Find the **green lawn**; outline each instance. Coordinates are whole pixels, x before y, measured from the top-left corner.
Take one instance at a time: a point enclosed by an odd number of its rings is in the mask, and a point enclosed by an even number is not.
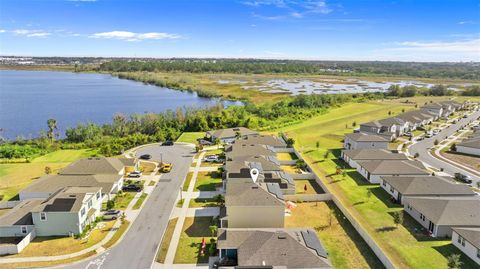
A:
[[[315,180],[295,180],[296,195],[297,194],[313,194],[324,193],[324,191],[322,189]],[[305,192],[305,188],[306,186],[306,190]]]
[[[299,158],[293,153],[289,153],[283,152],[281,153],[277,153],[276,156],[278,160],[295,160]]]
[[[173,235],[178,218],[174,218],[174,219],[169,220],[167,228],[163,236],[159,250],[157,256],[156,261],[160,263],[164,263],[165,261],[166,256],[170,245],[171,239]]]
[[[44,175],[45,175],[45,167],[50,167],[54,173],[76,160],[94,155],[96,152],[92,150],[84,149],[82,150],[59,150],[34,159],[29,163],[5,164],[0,164],[0,193],[5,195],[4,199],[7,200],[15,197],[20,190],[26,187],[36,179]]]
[[[212,217],[189,217],[185,219],[185,220],[174,260],[174,264],[199,264],[208,263],[208,248],[210,244],[211,233],[209,227],[214,224]],[[201,252],[201,245],[202,239],[205,239],[206,245],[205,253],[202,257]]]
[[[202,138],[205,136],[205,132],[185,132],[180,135],[176,142],[183,142],[188,143],[197,144],[197,139]]]
[[[376,119],[388,117],[388,110],[397,115],[403,107],[407,110],[414,108],[395,101],[386,101],[388,102],[355,103],[346,105],[340,108],[333,109],[327,114],[315,117],[295,126],[290,126],[286,128],[287,135],[295,139],[296,143],[295,147],[301,152],[302,156],[322,179],[330,190],[373,237],[382,248],[389,256],[398,268],[446,268],[446,257],[451,253],[461,253],[452,247],[449,240],[433,240],[422,237],[413,233],[414,228],[419,226],[406,216],[405,224],[395,228],[393,221],[392,212],[403,210],[399,206],[391,203],[387,194],[377,185],[368,184],[354,169],[344,169],[348,173],[345,177],[341,175],[335,175],[336,167],[347,165],[335,157],[339,155],[344,134],[352,132],[352,122],[358,124]],[[472,268],[472,263],[463,256],[464,268]],[[325,160],[324,155],[327,149],[335,155]],[[411,98],[409,99],[421,102],[424,99]],[[319,140],[320,148],[316,148],[315,142]]]
[[[139,209],[140,209],[140,208],[145,200],[147,196],[147,193],[142,193],[138,200],[136,202],[133,207],[134,210]]]
[[[188,188],[190,184],[193,174],[193,172],[189,172],[187,175],[182,188],[182,191],[188,191]]]
[[[125,210],[128,206],[129,204],[136,194],[135,192],[125,192],[121,195],[116,195],[114,199],[115,203],[115,208],[119,210]]]
[[[194,198],[196,199],[191,199],[190,202],[189,206],[190,208],[209,207],[214,207],[218,206],[218,205],[213,198]]]
[[[222,183],[221,175],[217,172],[199,172],[196,179],[194,191],[215,191],[217,186]]]

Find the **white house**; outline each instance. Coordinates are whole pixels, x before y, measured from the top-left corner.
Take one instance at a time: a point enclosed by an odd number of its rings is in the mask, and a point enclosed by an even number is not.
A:
[[[467,154],[471,155],[480,156],[480,136],[476,136],[478,137],[469,138],[464,140],[456,145],[456,152]]]
[[[474,261],[480,266],[480,228],[465,227],[461,228],[453,228],[452,239],[452,244],[455,246]]]
[[[350,134],[346,134],[344,138],[344,148],[348,150],[363,149],[388,149],[388,144],[390,140],[383,136],[376,135],[372,134],[360,133],[352,133]]]
[[[366,179],[371,183],[380,184],[383,176],[427,176],[430,174],[422,163],[417,161],[405,160],[375,160],[371,161],[358,161],[357,171]]]
[[[341,158],[353,168],[358,168],[357,162],[360,161],[384,160],[408,160],[407,156],[402,153],[394,153],[390,151],[383,149],[359,149],[355,150],[342,150],[341,154]]]
[[[393,137],[391,138],[393,139],[402,135],[408,131],[408,122],[405,121],[397,117],[393,117],[389,118],[383,119],[360,124],[360,132],[363,132],[375,134],[380,134]]]

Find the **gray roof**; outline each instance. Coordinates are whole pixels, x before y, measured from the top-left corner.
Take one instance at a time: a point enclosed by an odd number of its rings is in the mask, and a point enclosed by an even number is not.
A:
[[[357,163],[371,174],[378,175],[428,175],[430,174],[422,163],[418,161],[404,160],[374,160],[370,161],[358,161]]]
[[[225,170],[229,172],[239,172],[243,168],[248,167],[248,164],[252,162],[260,163],[264,171],[281,171],[280,164],[277,159],[273,156],[261,156],[258,155],[254,156],[242,156],[234,157],[233,160],[227,160],[225,166]]]
[[[283,197],[278,197],[276,192],[272,193],[268,190],[266,184],[258,184],[251,182],[248,183],[244,182],[232,181],[228,181],[226,186],[225,203],[226,206],[275,206],[284,207]]]
[[[294,228],[284,229],[220,229],[218,239],[217,245],[219,249],[237,249],[237,260],[239,266],[262,266],[263,264],[277,268],[332,268],[328,260],[328,255],[325,251],[315,232],[309,229],[298,229]]]
[[[410,177],[388,176],[383,176],[382,179],[403,195],[411,195],[434,196],[442,195],[451,196],[476,195],[467,185],[463,184],[456,184],[452,179],[434,176]]]
[[[437,103],[430,103],[428,104],[427,104],[421,107],[421,108],[432,109],[439,109],[443,107],[441,104]]]
[[[388,142],[390,141],[386,138],[382,136],[370,134],[360,133],[349,133],[351,134],[346,134],[345,136],[354,141],[361,142]]]
[[[31,200],[26,200],[22,201],[6,213],[0,217],[0,226],[24,225],[33,225],[33,219],[32,221],[31,211],[36,207],[41,204],[43,200],[33,199],[29,199]]]
[[[124,164],[118,158],[108,157],[110,158],[100,157],[92,157],[90,158],[81,159],[73,163],[61,170],[59,174],[72,175],[80,175],[103,174],[119,174],[124,167]]]
[[[394,125],[404,125],[405,123],[405,121],[399,118],[395,117],[391,117],[389,118],[385,118],[385,119],[370,121],[372,122],[362,123],[361,125],[373,127],[381,127],[385,126],[390,127]]]
[[[461,146],[465,147],[472,148],[480,149],[480,136],[476,136],[476,137],[466,139],[462,141],[463,142],[457,144],[457,146]]]
[[[405,121],[411,122],[414,123],[420,123],[424,120],[433,119],[433,115],[432,114],[423,112],[419,110],[412,110],[414,111],[410,111],[402,113],[396,116],[397,117]]]
[[[109,174],[105,175],[50,175],[44,176],[34,181],[34,182],[20,192],[36,193],[40,193],[45,192],[52,193],[66,187],[101,187],[104,193],[109,193],[112,188],[114,184],[121,180],[122,176],[117,174]]]
[[[53,194],[46,200],[36,207],[32,212],[79,212],[85,199],[89,195],[93,195],[102,189],[98,187],[67,187]]]
[[[135,166],[138,161],[138,159],[134,158],[125,158],[121,157],[123,158],[118,158],[122,163],[125,166]]]
[[[448,100],[444,101],[441,101],[437,103],[449,105],[455,108],[459,108],[459,107],[463,106],[463,104],[455,101],[453,100]]]
[[[383,149],[357,149],[353,150],[344,150],[342,151],[344,155],[348,156],[350,159],[355,160],[406,160],[408,159],[406,155],[402,153],[394,153],[390,151]]]
[[[236,128],[231,128],[221,129],[217,130],[207,131],[207,136],[213,136],[213,137],[222,139],[223,138],[231,138],[236,137],[237,132],[238,133],[242,136],[257,134],[259,133],[257,132],[244,127],[234,127]]]
[[[480,228],[467,227],[463,228],[464,227],[460,228],[453,228],[453,230],[461,236],[467,241],[474,246],[478,248],[480,248]]]
[[[287,146],[285,142],[281,139],[271,135],[249,135],[235,141],[234,143],[258,144],[266,145],[274,147],[285,147]]]
[[[268,156],[276,156],[276,154],[271,147],[263,145],[253,144],[245,144],[241,143],[243,144],[233,144],[225,149],[225,152],[227,159],[232,159],[233,161],[236,157],[245,156],[255,156],[259,155]]]
[[[471,226],[476,227],[480,227],[480,199],[476,198],[458,197],[453,198],[451,197],[406,197],[405,202],[428,218],[437,225],[458,226],[462,226],[466,227]]]

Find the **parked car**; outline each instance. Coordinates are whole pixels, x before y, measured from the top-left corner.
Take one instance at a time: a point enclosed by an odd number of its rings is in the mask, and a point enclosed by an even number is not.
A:
[[[138,178],[142,176],[142,172],[136,171],[130,173],[129,172],[128,177],[134,178]]]
[[[412,133],[410,132],[406,132],[404,135],[408,137],[412,137]]]
[[[468,175],[467,175],[460,173],[455,173],[455,179],[461,182],[468,184],[472,184],[473,181],[472,180],[470,176]]]
[[[148,160],[149,160],[153,157],[149,154],[144,154],[140,156],[139,159]]]
[[[161,172],[165,173],[169,173],[171,170],[173,166],[171,163],[162,163],[160,168]]]
[[[139,192],[143,190],[143,186],[138,184],[129,184],[125,186],[121,189],[124,191],[127,192]]]
[[[424,140],[424,136],[418,136],[416,139],[416,141],[419,141]]]
[[[103,219],[106,220],[115,220],[121,217],[121,211],[117,210],[107,210],[103,215]]]
[[[433,133],[431,132],[429,132],[425,134],[425,138],[429,138],[433,137]]]
[[[161,143],[161,146],[173,146],[174,144],[174,142],[169,140],[166,140],[168,141],[163,141],[165,142]]]
[[[203,160],[205,162],[219,162],[220,160],[218,155],[210,155],[206,156]]]
[[[432,133],[434,134],[432,135],[436,135],[441,131],[439,129],[434,129]]]

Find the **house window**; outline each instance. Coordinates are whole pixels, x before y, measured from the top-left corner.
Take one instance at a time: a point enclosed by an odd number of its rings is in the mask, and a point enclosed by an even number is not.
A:
[[[408,204],[407,203],[407,208],[410,210],[412,210],[412,207]]]
[[[457,242],[463,246],[465,246],[465,240],[462,236],[458,235],[458,239]]]
[[[25,226],[21,226],[21,233],[23,234],[27,234],[27,227]]]
[[[390,187],[390,192],[394,193],[392,192],[394,192],[394,188],[392,187]]]
[[[100,193],[99,191],[96,195],[96,196],[97,201],[100,197]]]
[[[383,179],[382,182],[383,186],[386,186],[386,183]]]
[[[480,258],[480,249],[477,249],[477,257]]]
[[[88,208],[91,208],[92,206],[92,200],[90,199],[88,203]]]
[[[47,220],[47,216],[45,212],[41,212],[40,215],[40,220],[45,221]]]
[[[85,208],[82,208],[81,212],[81,216],[84,216],[85,214]]]
[[[425,221],[425,216],[422,214],[420,214],[420,219],[424,221]]]

